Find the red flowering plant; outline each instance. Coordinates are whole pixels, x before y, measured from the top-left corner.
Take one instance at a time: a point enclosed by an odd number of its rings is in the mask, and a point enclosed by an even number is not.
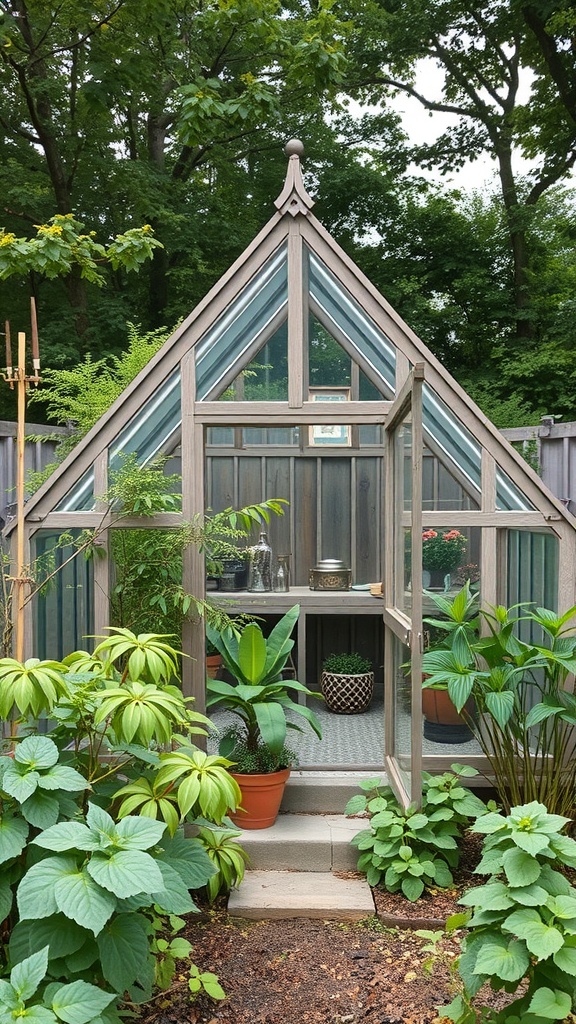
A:
[[[441,570],[448,573],[459,567],[463,562],[467,548],[467,539],[457,530],[452,530],[445,532],[438,532],[432,529],[427,529],[422,532],[422,566],[427,571]]]

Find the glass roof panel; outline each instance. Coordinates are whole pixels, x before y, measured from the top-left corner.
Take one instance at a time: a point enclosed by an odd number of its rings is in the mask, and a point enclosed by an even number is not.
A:
[[[82,511],[92,511],[95,507],[94,484],[94,471],[91,467],[82,476],[61,501],[56,506],[55,511],[63,512]]]
[[[505,472],[501,468],[497,467],[496,474],[496,507],[498,510],[509,511],[524,510],[531,511],[536,508]]]
[[[309,287],[310,297],[317,308],[313,310],[322,320],[324,324],[337,338],[339,333],[361,354],[382,381],[384,393],[390,397],[394,394],[396,358],[395,347],[364,311],[359,304],[318,257],[309,251]]]
[[[109,452],[109,470],[118,470],[121,465],[120,455],[136,453],[138,464],[143,465],[150,461],[162,451],[166,451],[171,435],[178,435],[182,420],[181,403],[180,370],[172,373],[155,393],[141,408],[118,435]]]
[[[288,362],[287,339],[287,321],[285,320],[263,346],[247,366],[242,369],[231,385],[224,390],[219,400],[252,401],[288,401]]]
[[[284,245],[266,262],[259,272],[240,293],[195,347],[196,379],[196,398],[201,401],[211,393],[231,367],[241,362],[245,352],[261,334],[265,334],[271,323],[287,305],[288,297],[287,268],[287,251]]]
[[[450,460],[470,482],[475,490],[481,491],[481,447],[470,432],[461,422],[430,386],[425,383],[423,387],[423,425],[428,438],[447,455]]]

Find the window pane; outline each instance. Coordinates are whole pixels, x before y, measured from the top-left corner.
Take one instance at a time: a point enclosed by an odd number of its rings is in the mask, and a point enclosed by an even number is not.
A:
[[[57,545],[62,531],[40,530],[33,537],[34,557],[40,560],[39,582],[55,569],[59,570],[43,592],[36,595],[33,601],[33,618],[36,636],[35,650],[39,658],[59,660],[76,649],[90,647],[95,644],[91,637],[94,632],[93,611],[93,570],[92,561],[86,559],[82,553],[69,560],[75,549],[73,544]],[[80,534],[80,530],[72,530],[67,533],[76,539]]]
[[[180,372],[176,371],[169,377],[118,435],[109,452],[109,468],[113,471],[120,469],[122,464],[121,455],[135,453],[139,465],[145,464],[169,447],[171,438],[175,444],[179,436],[182,416],[181,403]]]

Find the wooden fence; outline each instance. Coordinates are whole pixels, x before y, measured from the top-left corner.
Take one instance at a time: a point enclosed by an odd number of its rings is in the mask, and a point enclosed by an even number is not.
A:
[[[15,501],[16,463],[16,422],[0,421],[0,513],[0,528],[12,513]],[[27,435],[36,439],[27,439],[25,449],[25,465],[26,473],[41,471],[53,458],[57,441],[49,439],[57,435],[64,435],[68,432],[66,428],[34,424],[26,424]],[[47,438],[42,440],[35,438]]]
[[[543,481],[549,488],[565,505],[572,514],[576,514],[576,422],[560,423],[556,424],[553,416],[545,416],[537,426],[503,429],[502,434],[520,450],[529,463],[536,469]]]

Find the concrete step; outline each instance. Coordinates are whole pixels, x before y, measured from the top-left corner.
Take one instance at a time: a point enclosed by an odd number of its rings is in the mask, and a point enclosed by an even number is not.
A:
[[[250,870],[323,872],[355,870],[358,856],[356,848],[349,845],[352,837],[367,826],[366,822],[358,818],[351,819],[339,814],[280,814],[274,825],[269,828],[258,830],[243,830],[239,841],[250,856]]]
[[[359,784],[362,779],[381,779],[386,782],[385,773],[376,771],[306,771],[292,770],[285,789],[281,808],[283,813],[326,814],[343,814],[349,798],[360,792]]]
[[[375,909],[371,891],[365,880],[360,878],[340,878],[328,872],[301,872],[252,870],[247,872],[239,889],[231,892],[228,904],[228,911],[231,916],[261,920],[299,917],[338,920],[359,920],[374,914]]]

